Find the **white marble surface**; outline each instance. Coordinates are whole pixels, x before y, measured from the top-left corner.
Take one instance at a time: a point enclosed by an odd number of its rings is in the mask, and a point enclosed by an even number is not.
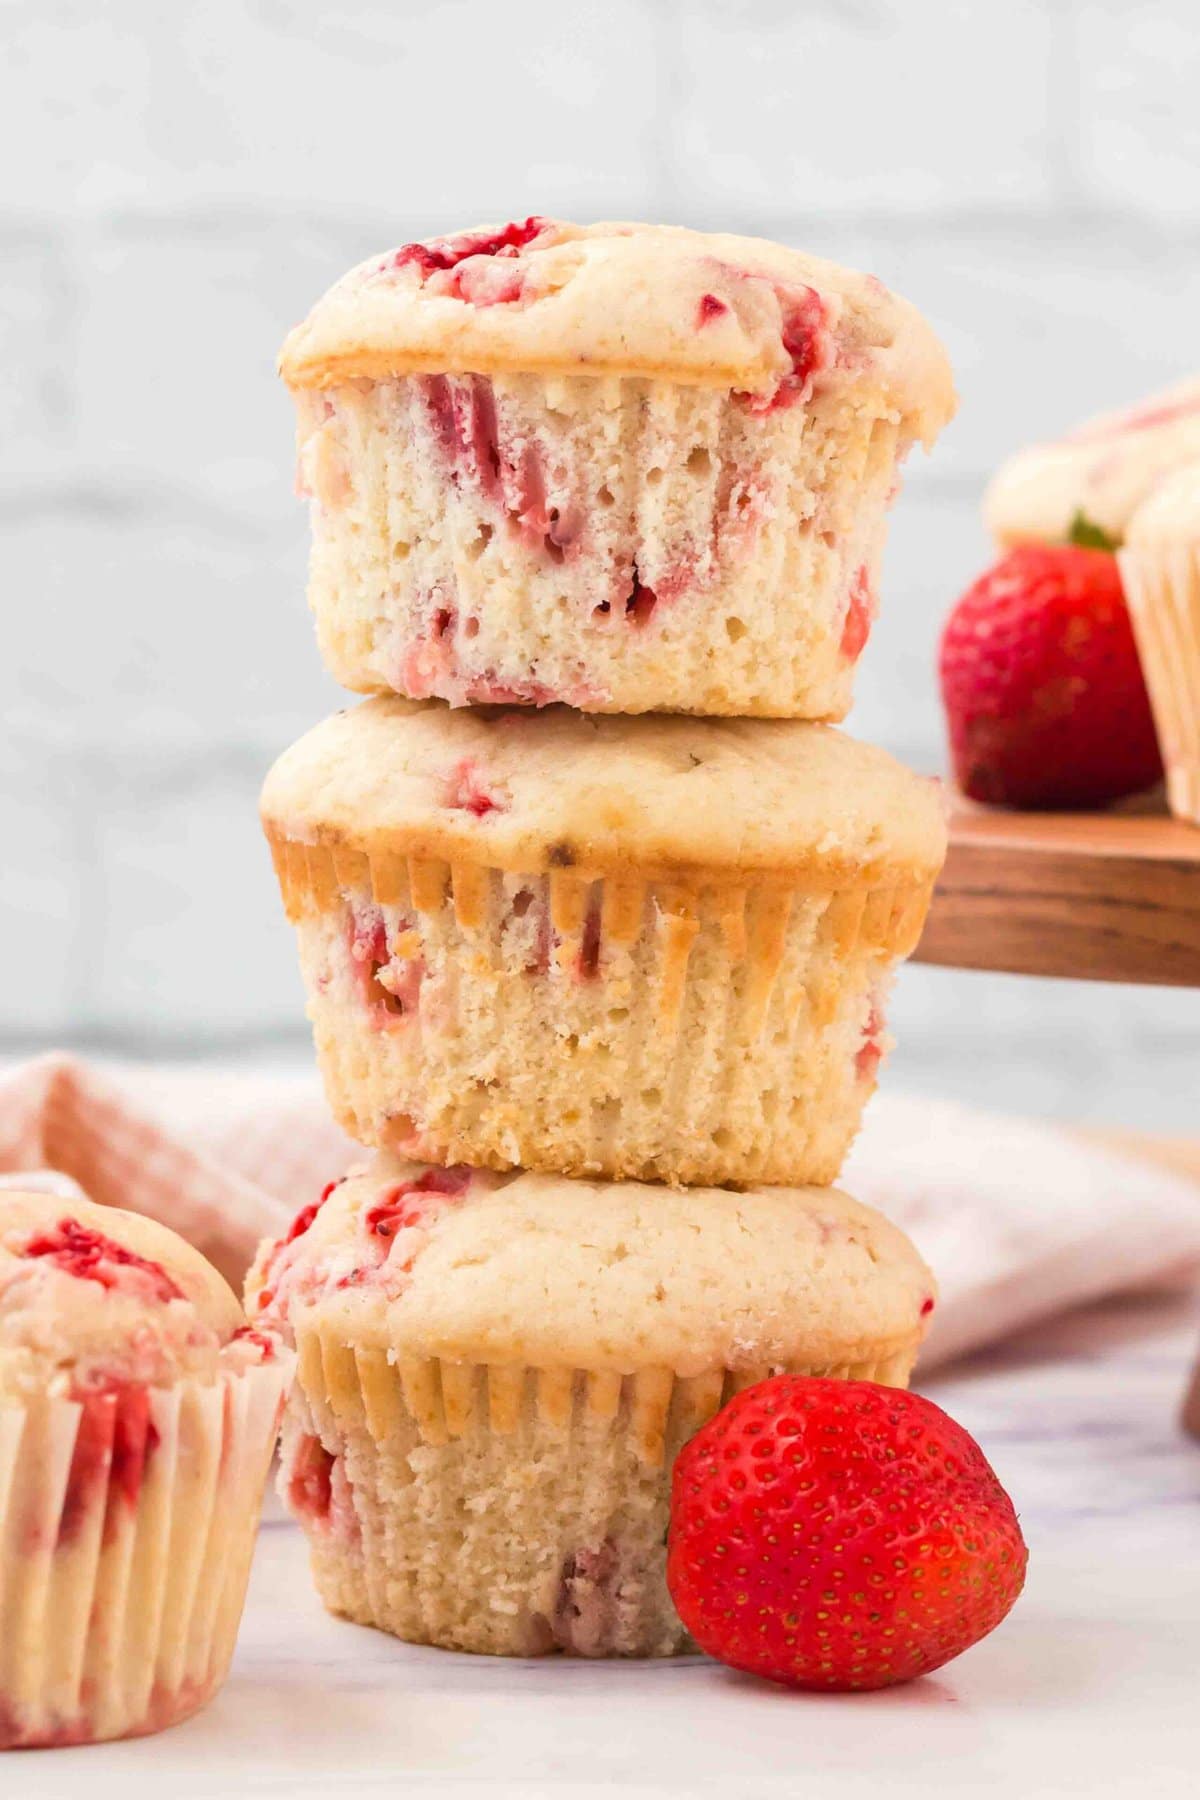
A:
[[[1018,1504],[1032,1552],[1028,1590],[1000,1632],[933,1678],[880,1695],[830,1698],[783,1693],[698,1660],[662,1664],[508,1663],[415,1649],[325,1616],[310,1590],[299,1532],[276,1514],[263,1530],[236,1667],[224,1694],[201,1716],[157,1740],[0,1759],[0,1795],[54,1800],[305,1794],[329,1799],[418,1792],[499,1800],[558,1795],[719,1795],[726,1800],[802,1794],[837,1800],[943,1795],[1193,1797],[1200,1773],[1200,1448],[1179,1435],[1175,1416],[1198,1329],[1194,1303],[1183,1296],[1137,1297],[1073,1315],[1029,1333],[1007,1349],[940,1371],[928,1389],[981,1439]]]

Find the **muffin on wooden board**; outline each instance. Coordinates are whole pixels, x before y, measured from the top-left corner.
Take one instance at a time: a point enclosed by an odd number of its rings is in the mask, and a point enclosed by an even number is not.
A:
[[[1032,541],[1067,542],[1074,532],[1081,543],[1116,548],[1124,541],[1133,514],[1162,479],[1180,465],[1200,459],[1200,378],[1192,378],[1135,406],[1095,418],[1058,441],[1031,445],[1007,459],[990,483],[984,502],[985,522],[1002,546]]]
[[[1129,521],[1119,563],[1162,754],[1169,802],[1174,815],[1200,825],[1200,460],[1164,476]]]

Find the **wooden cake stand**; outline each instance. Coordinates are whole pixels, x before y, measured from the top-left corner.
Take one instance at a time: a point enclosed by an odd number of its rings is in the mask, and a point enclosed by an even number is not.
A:
[[[949,853],[915,960],[933,964],[1048,976],[1200,988],[1200,830],[1158,812],[1122,809],[1095,814],[1029,814],[982,808],[957,799],[952,810]],[[1200,1182],[1200,1139],[1119,1132],[1091,1132],[1121,1150],[1163,1164]],[[1200,1364],[1198,1360],[1182,1413],[1186,1430],[1200,1439]]]

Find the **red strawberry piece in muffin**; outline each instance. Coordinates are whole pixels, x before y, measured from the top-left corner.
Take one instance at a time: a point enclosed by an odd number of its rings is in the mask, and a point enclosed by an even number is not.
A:
[[[148,1389],[134,1386],[106,1391],[77,1391],[81,1414],[58,1524],[57,1548],[71,1543],[78,1535],[99,1495],[108,1493],[102,1541],[109,1544],[116,1534],[120,1508],[133,1509],[137,1504],[148,1462],[161,1437],[151,1417]]]
[[[795,405],[811,395],[813,380],[828,364],[831,354],[827,312],[820,294],[808,287],[794,288],[780,286],[778,290],[783,317],[781,338],[791,364],[790,372],[784,376],[769,403],[770,408]]]
[[[702,293],[697,306],[696,319],[696,326],[698,330],[729,313],[728,303],[711,292]]]
[[[476,1183],[485,1191],[497,1178],[466,1167],[410,1167],[399,1180],[369,1190],[369,1205],[364,1200],[363,1170],[357,1168],[324,1189],[318,1202],[302,1209],[286,1235],[262,1245],[247,1284],[248,1304],[257,1318],[275,1325],[322,1295],[370,1288],[393,1295],[400,1291],[431,1229],[445,1209],[459,1203]],[[343,1194],[332,1223],[324,1209],[335,1193]],[[354,1232],[338,1231],[348,1207],[353,1209]]]
[[[598,895],[594,894],[590,897],[584,920],[578,956],[576,962],[576,974],[580,980],[589,980],[596,978],[599,972],[601,952],[602,902]]]
[[[122,1286],[131,1291],[146,1290],[152,1298],[162,1302],[184,1298],[183,1292],[161,1264],[146,1258],[102,1233],[88,1227],[65,1215],[46,1231],[36,1233],[17,1252],[23,1258],[46,1258],[65,1273],[81,1280],[88,1280],[110,1289]]]
[[[350,962],[358,994],[377,1029],[390,1029],[411,1019],[418,1009],[425,963],[416,947],[420,940],[414,927],[406,923],[397,930],[389,943],[387,924],[380,908],[364,904],[350,908],[347,927]],[[406,955],[405,945],[413,951]]]
[[[381,272],[415,266],[424,280],[436,272],[454,271],[468,258],[515,258],[528,245],[554,228],[554,221],[532,215],[521,222],[510,222],[492,231],[456,233],[448,237],[407,244],[396,251],[379,266]]]
[[[316,1201],[305,1203],[296,1213],[287,1231],[270,1245],[269,1250],[260,1250],[253,1299],[254,1310],[260,1313],[266,1311],[275,1299],[276,1286],[280,1278],[298,1258],[294,1247],[311,1229],[322,1208],[346,1178],[342,1177],[325,1184]]]
[[[648,624],[658,603],[658,594],[654,589],[643,583],[635,565],[632,574],[632,585],[621,609],[621,615],[635,626],[642,627]],[[604,602],[603,611],[608,611],[608,605]]]
[[[874,1082],[885,1051],[886,1037],[886,1025],[881,1005],[877,999],[871,999],[862,1040],[855,1057],[855,1068],[859,1079]]]
[[[293,1513],[322,1523],[329,1516],[332,1500],[332,1475],[335,1459],[314,1434],[307,1433],[298,1438],[288,1465],[286,1495],[288,1504]]]
[[[846,616],[840,642],[841,653],[850,662],[856,661],[866,646],[877,608],[870,582],[869,569],[864,565],[857,570],[850,588]]]
[[[291,1514],[322,1541],[335,1543],[346,1549],[356,1548],[361,1534],[354,1487],[340,1440],[332,1437],[333,1449],[327,1444],[313,1427],[306,1408],[298,1408],[286,1418],[279,1449],[278,1489]]]
[[[46,1356],[73,1394],[98,1397],[169,1383],[180,1371],[208,1371],[245,1321],[228,1287],[203,1259],[173,1233],[149,1219],[82,1200],[66,1202],[45,1194],[0,1195],[0,1394],[8,1372],[18,1385],[32,1378]]]
[[[407,244],[385,259],[375,273],[386,274],[415,267],[422,286],[432,295],[442,295],[476,306],[511,305],[523,297],[526,271],[518,260],[524,249],[554,229],[552,221],[532,216],[521,222],[511,222],[491,232],[464,232],[445,238]]]
[[[399,1232],[426,1224],[446,1199],[463,1196],[470,1184],[473,1172],[467,1168],[431,1168],[420,1176],[401,1182],[390,1188],[363,1214],[367,1233],[384,1241],[393,1239]]]
[[[498,783],[491,783],[473,758],[467,757],[458,762],[448,780],[446,804],[451,808],[465,811],[477,818],[484,818],[490,813],[506,810],[508,802]]]

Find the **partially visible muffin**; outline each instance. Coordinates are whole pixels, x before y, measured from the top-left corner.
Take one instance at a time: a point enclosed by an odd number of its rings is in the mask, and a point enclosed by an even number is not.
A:
[[[1065,542],[1072,539],[1091,546],[1116,548],[1123,542],[1133,514],[1164,476],[1182,464],[1200,459],[1200,380],[1197,376],[1134,407],[1097,418],[1056,442],[1033,445],[1011,457],[994,476],[984,500],[985,522],[1000,545],[1013,545],[1028,541]]]
[[[85,1742],[162,1730],[203,1706],[225,1678],[239,1624],[263,1489],[293,1359],[273,1334],[249,1327],[236,1298],[212,1266],[171,1230],[133,1213],[42,1193],[0,1192],[0,1748]]]
[[[383,1155],[338,1183],[299,1215],[288,1235],[261,1248],[246,1289],[251,1316],[294,1337],[300,1369],[284,1427],[280,1491],[309,1536],[316,1585],[329,1609],[411,1640],[496,1655],[666,1656],[690,1647],[665,1588],[665,1538],[672,1461],[682,1444],[733,1392],[779,1369],[905,1385],[935,1301],[932,1277],[906,1237],[880,1215],[833,1189],[671,1190],[412,1164]]]
[[[763,240],[636,224],[577,225],[535,218],[405,245],[351,270],[287,338],[279,365],[298,406],[299,487],[313,499],[312,604],[327,665],[350,688],[469,703],[567,703],[586,710],[839,718],[848,710],[855,667],[874,614],[886,514],[902,459],[915,439],[930,444],[954,410],[946,355],[920,315],[873,278]]]
[[[1164,765],[1169,803],[1174,815],[1200,825],[1200,461],[1192,462],[1162,479],[1131,518],[1119,558],[1123,582],[1153,711]]]
[[[296,925],[321,1069],[336,1118],[358,1141],[433,1160],[679,1182],[832,1181],[853,1137],[885,1047],[884,1008],[893,968],[916,945],[946,842],[938,787],[831,728],[797,722],[588,717],[569,711],[456,710],[383,697],[327,720],[284,754],[268,777],[261,805],[289,915]]]

